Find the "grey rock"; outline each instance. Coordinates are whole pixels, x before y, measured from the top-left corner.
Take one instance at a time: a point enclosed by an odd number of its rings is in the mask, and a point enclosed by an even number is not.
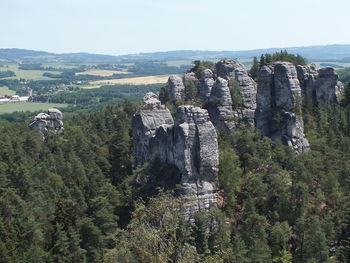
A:
[[[326,67],[327,68],[322,68],[318,70],[318,74],[314,85],[315,87],[315,99],[318,104],[326,106],[333,104],[340,104],[340,98],[343,92],[344,88],[342,83],[338,80],[338,76],[335,72],[334,68]]]
[[[183,78],[183,82],[185,86],[189,85],[190,82],[195,83],[193,84],[198,85],[199,83],[199,81],[196,76],[194,72],[188,72],[187,74],[186,72]]]
[[[217,134],[215,128],[209,118],[207,110],[191,106],[180,106],[177,110],[176,121],[174,127],[174,137],[173,152],[173,163],[178,167],[182,174],[181,183],[183,187],[184,198],[186,199],[186,210],[190,213],[216,206],[216,193],[218,182],[218,147]]]
[[[272,99],[273,77],[273,68],[266,66],[262,66],[259,72],[259,77],[257,93],[257,97],[256,120],[256,127],[263,136],[270,136],[270,117],[272,113]]]
[[[160,104],[156,94],[152,93],[147,93],[144,98],[144,105],[134,114],[132,122],[132,132],[134,140],[133,147],[135,162],[136,167],[140,167],[143,163],[147,162],[152,158],[151,153],[150,143],[151,139],[155,136],[157,128],[163,125],[173,125],[174,121],[170,112],[165,106]]]
[[[39,113],[39,114],[35,116],[34,120],[29,126],[30,129],[34,129],[38,130],[43,137],[43,140],[50,132],[53,133],[59,133],[63,132],[64,129],[63,124],[63,116],[62,112],[57,109],[51,108],[53,109],[49,109],[47,113]]]
[[[159,109],[145,110],[143,106],[134,116],[133,123],[134,153],[136,166],[139,166],[151,159],[153,155],[152,151],[156,151],[162,161],[166,163],[173,164],[178,168],[181,174],[182,195],[184,202],[185,211],[188,216],[192,215],[197,211],[211,207],[216,206],[216,193],[218,185],[218,166],[219,162],[217,134],[215,128],[211,122],[207,110],[188,105],[177,107],[176,120],[174,123],[166,108]]]
[[[304,102],[309,103],[314,103],[315,82],[317,77],[317,72],[312,70],[307,66],[303,66],[299,65],[295,68],[297,69],[298,79],[302,90]]]
[[[173,102],[180,100],[184,100],[185,98],[185,86],[184,86],[182,78],[179,77],[175,75],[171,75],[168,80],[168,83],[170,95],[170,100]]]
[[[256,102],[257,86],[255,82],[248,74],[247,70],[242,64],[231,59],[226,59],[219,61],[216,65],[217,75],[229,81],[229,86],[233,86],[236,81],[240,88],[241,102],[241,107],[235,109],[235,115],[237,115],[239,119],[245,120],[249,122],[251,126],[254,126],[254,122],[256,106]]]
[[[297,66],[298,74],[298,78],[304,94],[305,100],[315,105],[326,106],[326,107],[333,104],[340,104],[340,99],[344,91],[344,87],[342,83],[338,80],[338,76],[333,68],[330,67],[322,68],[317,71],[312,71],[309,67],[303,66]]]
[[[232,108],[232,100],[229,87],[228,86],[228,81],[220,77],[218,77],[214,86],[213,86],[207,107],[210,115],[210,118],[215,127],[220,130],[230,130],[234,128],[235,124],[235,117],[237,117],[237,113],[236,115]]]
[[[270,67],[265,66],[260,69],[259,76],[257,96],[256,125],[262,135],[267,136],[275,140],[280,140],[286,144],[294,148],[297,153],[306,152],[309,150],[309,144],[304,134],[304,126],[301,114],[302,93],[296,67],[292,64],[287,62],[278,62]]]
[[[206,69],[202,71],[200,82],[200,88],[199,93],[202,105],[206,105],[209,101],[212,89],[215,83],[214,76],[213,72],[209,69]]]

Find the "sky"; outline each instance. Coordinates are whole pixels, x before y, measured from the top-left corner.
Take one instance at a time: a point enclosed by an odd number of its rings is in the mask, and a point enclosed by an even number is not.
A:
[[[241,50],[334,44],[350,44],[350,0],[344,0],[158,0],[4,0],[0,0],[0,15],[2,22],[0,29],[0,48],[21,48],[61,53],[84,52],[116,55],[145,52],[150,52],[174,50]]]

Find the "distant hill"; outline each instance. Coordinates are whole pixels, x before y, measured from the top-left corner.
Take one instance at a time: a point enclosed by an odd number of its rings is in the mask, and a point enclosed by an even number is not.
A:
[[[350,45],[326,45],[322,46],[308,46],[304,47],[276,48],[236,51],[210,51],[184,50],[160,52],[146,53],[132,54],[117,56],[99,54],[81,53],[76,53],[58,54],[46,52],[21,49],[0,49],[0,60],[8,61],[33,62],[56,62],[79,63],[120,63],[133,62],[156,61],[187,60],[201,60],[199,59],[214,60],[224,58],[232,58],[247,59],[255,56],[259,57],[261,54],[268,53],[273,53],[277,51],[286,50],[290,53],[298,54],[304,56],[310,61],[323,61],[346,62],[350,62]]]

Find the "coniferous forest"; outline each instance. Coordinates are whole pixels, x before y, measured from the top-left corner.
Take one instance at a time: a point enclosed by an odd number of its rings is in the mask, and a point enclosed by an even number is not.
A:
[[[189,222],[181,212],[181,201],[176,192],[178,185],[169,183],[176,174],[174,167],[154,160],[137,169],[133,169],[131,119],[137,107],[132,104],[110,105],[97,112],[70,114],[65,120],[65,130],[63,135],[49,135],[44,142],[39,133],[28,129],[28,122],[1,120],[0,132],[0,262],[107,262],[238,262],[254,263],[273,262],[350,262],[350,85],[347,85],[342,105],[325,108],[307,105],[303,107],[306,134],[311,146],[311,152],[297,155],[291,148],[265,138],[243,125],[232,133],[219,133],[220,166],[219,175],[221,201],[218,208],[200,212],[195,215],[193,222]]]

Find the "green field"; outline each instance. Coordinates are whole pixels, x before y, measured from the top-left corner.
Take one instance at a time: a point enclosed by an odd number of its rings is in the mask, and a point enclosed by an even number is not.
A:
[[[18,111],[22,112],[29,111],[37,111],[41,110],[46,111],[50,108],[63,108],[68,106],[68,104],[47,103],[43,103],[25,102],[19,102],[17,103],[12,103],[0,104],[0,114],[8,113],[12,113]]]
[[[59,74],[61,72],[52,71],[32,70],[22,70],[17,67],[20,67],[16,64],[8,64],[7,66],[2,68],[2,70],[10,70],[12,71],[17,75],[13,77],[3,78],[4,79],[19,79],[21,78],[31,80],[52,80],[52,78],[45,77],[44,78],[43,73],[48,72],[55,74],[55,73]]]
[[[0,95],[3,95],[12,96],[16,94],[16,92],[12,90],[10,90],[6,87],[0,87]]]

